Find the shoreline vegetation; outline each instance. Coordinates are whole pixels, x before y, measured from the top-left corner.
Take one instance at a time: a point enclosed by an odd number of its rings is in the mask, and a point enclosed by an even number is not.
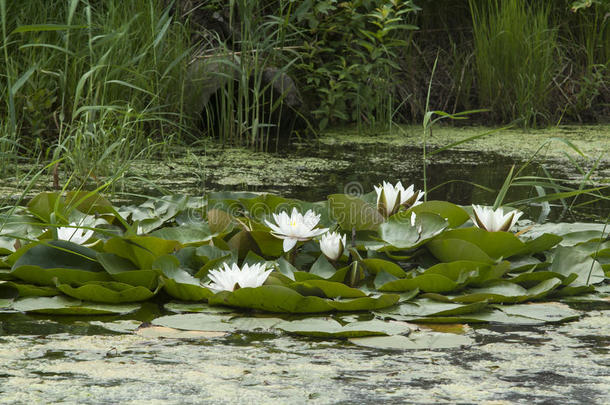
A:
[[[71,171],[86,175],[91,162],[109,164],[158,156],[170,156],[174,147],[195,145],[211,138],[224,145],[242,145],[258,151],[274,151],[284,141],[310,139],[335,127],[354,126],[361,136],[398,125],[421,123],[430,112],[453,114],[452,122],[465,118],[476,124],[537,128],[573,124],[607,123],[609,114],[610,4],[609,0],[520,2],[515,0],[409,1],[268,0],[255,2],[136,0],[127,5],[119,1],[49,1],[41,8],[38,0],[19,2],[0,0],[1,50],[0,107],[0,172],[33,159],[48,162],[61,158]]]

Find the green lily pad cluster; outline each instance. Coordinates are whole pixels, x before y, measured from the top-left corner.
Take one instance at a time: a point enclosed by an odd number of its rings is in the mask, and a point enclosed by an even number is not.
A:
[[[574,310],[554,304],[528,304],[532,301],[555,301],[572,296],[595,296],[596,289],[604,291],[610,270],[610,243],[600,224],[569,224],[533,225],[518,234],[488,231],[473,226],[468,209],[443,201],[428,201],[385,218],[377,210],[374,192],[360,197],[341,194],[330,195],[326,201],[312,202],[284,198],[276,195],[239,192],[210,193],[204,198],[169,196],[151,199],[142,204],[117,208],[97,193],[75,192],[69,193],[47,192],[34,197],[26,206],[11,207],[0,212],[0,310],[62,314],[97,314],[120,313],[137,310],[141,302],[153,299],[187,302],[208,308],[235,308],[285,314],[313,314],[316,323],[278,320],[272,326],[290,333],[359,339],[373,335],[396,335],[402,326],[388,325],[387,320],[427,323],[474,323],[478,322],[531,323],[560,322],[579,316]],[[290,212],[294,207],[301,212],[312,210],[320,216],[318,227],[347,234],[347,245],[339,260],[329,260],[321,253],[319,240],[300,240],[292,250],[284,253],[282,240],[272,234],[267,222],[282,211]],[[226,264],[262,264],[273,270],[260,287],[218,291],[210,288],[208,273]],[[367,311],[376,317],[364,325],[351,325],[320,317],[323,313]],[[92,237],[78,243],[57,238],[60,226],[94,230]],[[158,326],[176,327],[173,320],[159,318]],[[393,338],[388,344],[400,346],[402,339]],[[375,346],[384,339],[361,343]],[[197,312],[187,305],[180,312]],[[239,329],[239,325],[227,324],[222,326]]]

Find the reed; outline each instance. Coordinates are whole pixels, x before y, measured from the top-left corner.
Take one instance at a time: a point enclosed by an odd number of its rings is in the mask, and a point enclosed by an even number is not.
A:
[[[91,161],[98,162],[97,175],[112,173],[115,167],[108,162],[129,160],[152,144],[163,145],[188,136],[188,124],[182,108],[181,89],[189,49],[187,28],[173,20],[168,9],[162,10],[156,0],[140,0],[125,2],[114,0],[101,2],[48,0],[41,8],[40,1],[8,2],[1,0],[0,5],[3,43],[0,62],[5,72],[2,86],[4,105],[0,106],[0,116],[4,123],[0,137],[5,145],[19,145],[34,152],[71,157],[63,163],[86,176]],[[13,147],[8,153],[14,154],[19,152]]]
[[[525,2],[518,0],[495,0],[482,2],[475,0],[470,0],[470,5],[473,23],[473,34],[475,53],[479,102],[481,106],[490,108],[493,117],[507,123],[518,118],[527,126],[548,123],[550,119],[550,108],[549,97],[557,64],[556,50],[558,46],[557,32],[549,20],[550,10],[547,1],[537,2],[529,7]]]

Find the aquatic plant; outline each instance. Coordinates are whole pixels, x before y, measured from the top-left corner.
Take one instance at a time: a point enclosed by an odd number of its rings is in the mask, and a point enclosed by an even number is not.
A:
[[[329,260],[334,261],[338,260],[343,254],[344,250],[347,246],[346,235],[342,235],[338,232],[329,232],[321,236],[320,243],[320,248],[322,252]]]
[[[303,215],[294,207],[289,217],[286,211],[282,211],[279,215],[273,214],[275,224],[265,219],[265,223],[272,229],[271,234],[278,238],[283,239],[283,248],[285,252],[289,251],[295,246],[298,241],[306,241],[327,232],[329,228],[314,229],[320,220],[320,215],[315,213],[310,209]]]
[[[177,300],[280,313],[313,313],[375,311],[374,324],[355,323],[346,328],[325,322],[319,325],[313,319],[302,324],[276,324],[282,330],[334,337],[348,337],[398,333],[385,319],[415,322],[499,322],[508,323],[553,321],[545,316],[531,313],[532,307],[514,304],[543,300],[557,301],[573,295],[589,294],[590,299],[598,299],[594,292],[605,290],[610,269],[607,256],[610,243],[604,224],[536,224],[520,219],[514,211],[500,216],[500,211],[482,212],[443,201],[426,201],[383,218],[377,211],[375,190],[361,196],[334,193],[325,201],[312,202],[286,199],[276,195],[235,192],[210,193],[204,198],[169,196],[148,200],[139,206],[117,207],[96,193],[43,192],[26,204],[0,214],[0,310],[68,314],[98,314],[130,311],[162,292]],[[95,242],[87,246],[66,240],[53,240],[48,230],[56,218],[80,218],[96,215]],[[514,234],[484,224],[489,216],[499,223],[513,225],[520,230]],[[561,313],[554,321],[573,319],[573,314]],[[84,227],[75,228],[78,221],[70,220],[70,228],[83,232]],[[283,258],[289,249],[291,261]],[[352,235],[349,247],[346,232]],[[337,230],[324,235],[330,227]],[[143,235],[134,234],[137,227]],[[322,234],[321,241],[312,240]],[[291,216],[285,207],[292,207]]]
[[[72,222],[66,227],[57,227],[57,238],[60,240],[64,240],[73,242],[77,244],[82,244],[86,242],[91,238],[93,234],[93,230],[89,229],[80,228],[76,223]]]
[[[417,205],[421,203],[420,199],[425,195],[422,191],[414,191],[414,185],[410,185],[406,190],[400,181],[393,185],[390,183],[384,181],[381,186],[374,186],[375,191],[377,194],[377,206],[378,210],[385,218],[395,214],[401,207],[409,208]]]
[[[495,232],[502,231],[507,232],[514,226],[523,213],[516,210],[511,211],[505,214],[504,213],[502,208],[493,209],[489,207],[484,207],[477,205],[473,205],[473,216],[472,218],[473,222],[477,227],[482,228],[490,232]]]
[[[238,288],[252,288],[261,287],[273,269],[266,270],[266,264],[262,263],[256,263],[251,265],[245,264],[241,267],[234,263],[230,266],[225,262],[223,264],[224,268],[220,268],[215,270],[211,270],[208,274],[211,283],[206,285],[209,289],[216,291],[233,291]]]

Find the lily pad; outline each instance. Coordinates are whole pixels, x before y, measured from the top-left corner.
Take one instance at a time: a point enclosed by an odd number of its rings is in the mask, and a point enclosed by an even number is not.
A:
[[[172,241],[178,241],[183,245],[198,246],[209,242],[215,235],[205,223],[201,223],[196,226],[192,225],[188,226],[186,225],[178,227],[164,227],[153,232],[149,235],[151,236]]]
[[[440,261],[447,262],[462,260],[466,260],[485,261],[485,255],[492,259],[507,258],[528,251],[526,244],[510,232],[489,232],[483,229],[477,228],[463,228],[446,231],[427,244],[427,246],[432,254],[436,256]],[[478,250],[471,248],[465,249],[470,245],[474,245]],[[480,251],[484,252],[484,256],[480,254]]]
[[[405,335],[410,333],[410,329],[407,324],[400,322],[391,322],[378,320],[374,320],[361,322],[353,322],[346,325],[342,325],[334,319],[328,318],[308,318],[306,319],[291,321],[284,321],[275,325],[276,328],[292,334],[307,336],[330,338],[347,338],[367,336],[398,335]]]
[[[222,337],[226,336],[229,332],[213,331],[182,330],[161,326],[149,326],[151,327],[139,328],[134,332],[141,337],[148,338],[188,339],[206,339]]]
[[[73,287],[68,284],[57,284],[57,288],[65,294],[71,297],[87,301],[98,302],[112,304],[118,304],[122,303],[144,301],[153,297],[157,291],[153,291],[141,286],[133,286],[128,284],[112,281],[107,282],[90,282],[84,285],[77,287]]]
[[[135,264],[137,269],[151,270],[153,262],[159,257],[173,252],[179,248],[180,244],[178,241],[168,240],[150,236],[134,236],[126,238],[115,237],[108,240],[103,247],[105,251],[129,260]]]
[[[449,202],[431,200],[422,203],[410,209],[409,212],[413,212],[419,214],[426,212],[436,214],[447,220],[450,228],[455,228],[465,223],[470,218],[467,212],[462,208]]]
[[[357,197],[350,196],[345,194],[334,194],[328,196],[330,207],[331,216],[336,220],[342,230],[350,232],[355,228],[356,231],[365,230],[375,230],[379,224],[383,223],[384,219],[374,206]]]
[[[32,297],[15,300],[11,307],[17,311],[61,315],[94,315],[117,314],[134,312],[140,308],[140,304],[124,304],[118,305],[100,304],[83,301],[62,296],[57,296],[53,297]]]
[[[209,297],[207,302],[211,305],[221,305],[262,310],[270,312],[289,313],[309,313],[328,312],[334,309],[327,301],[321,298],[312,296],[306,297],[291,289],[286,287],[273,285],[265,285],[255,288],[241,288],[232,292],[223,291]]]
[[[179,313],[193,312],[210,313],[231,313],[235,312],[230,308],[217,306],[211,306],[205,303],[199,302],[195,303],[191,302],[182,302],[172,301],[164,305],[164,309],[168,311]]]
[[[163,288],[169,295],[175,298],[186,301],[204,301],[209,297],[213,295],[212,291],[202,285],[201,279],[194,277],[185,270],[178,267],[178,262],[175,267],[165,267],[162,269],[164,277],[163,278],[164,283]]]
[[[399,212],[391,217],[385,222],[379,226],[379,235],[382,240],[396,249],[412,249],[418,247],[437,235],[447,228],[448,222],[439,215],[425,212],[417,215],[415,226],[411,224],[410,214],[406,212]]]
[[[19,297],[26,297],[49,296],[54,296],[59,294],[59,290],[56,288],[48,286],[40,286],[29,284],[20,283],[18,282],[5,281],[0,283],[0,293],[3,289],[8,288],[13,289]]]
[[[153,290],[157,288],[160,272],[157,270],[137,270],[135,265],[129,260],[111,253],[98,253],[97,258],[104,268],[114,280],[134,286],[141,286],[150,290]]]
[[[344,298],[357,298],[366,296],[366,294],[360,290],[346,286],[345,284],[323,280],[310,280],[306,281],[292,283],[289,287],[294,289],[301,294],[306,296],[313,295],[322,297],[333,298],[341,297]]]
[[[455,334],[426,331],[417,331],[408,336],[399,335],[374,337],[352,338],[348,340],[355,345],[386,350],[422,350],[445,349],[457,348],[467,346],[474,344],[474,340],[467,336]]]
[[[401,267],[394,263],[390,261],[376,258],[367,258],[362,260],[369,273],[373,274],[377,274],[382,271],[392,275],[399,278],[404,278],[407,274]]]
[[[549,270],[561,274],[566,277],[576,273],[576,279],[569,285],[572,287],[587,286],[600,283],[606,279],[605,274],[601,265],[587,254],[580,251],[576,248],[564,247],[560,247],[556,249],[552,264]]]

